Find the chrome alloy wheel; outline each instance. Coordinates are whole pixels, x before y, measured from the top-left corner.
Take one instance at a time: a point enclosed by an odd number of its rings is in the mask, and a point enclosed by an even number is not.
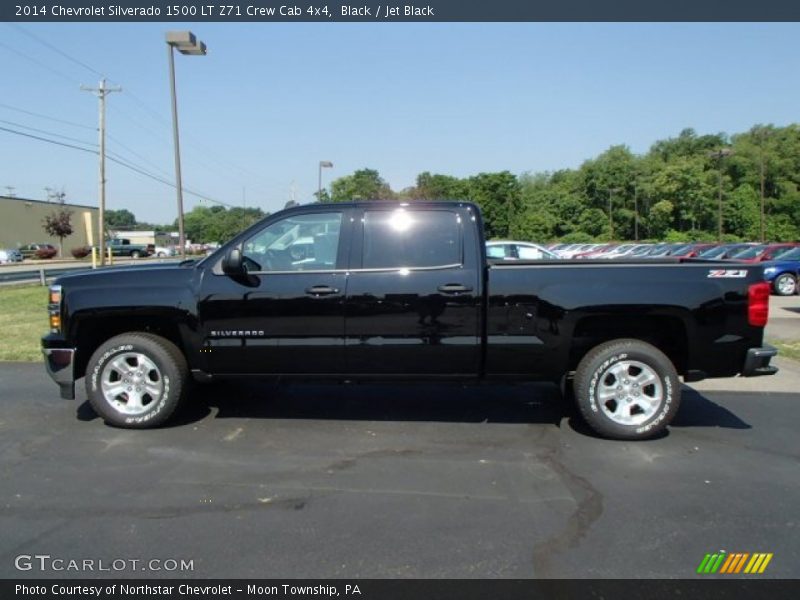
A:
[[[596,390],[598,404],[605,415],[613,421],[623,425],[639,425],[651,418],[660,408],[664,399],[664,388],[661,379],[653,368],[639,361],[627,360],[615,363],[604,371],[599,378]]]
[[[139,415],[148,411],[160,400],[164,391],[164,382],[160,371],[154,362],[144,354],[133,352],[129,352],[118,355],[104,366],[101,376],[101,385],[103,396],[112,408],[121,413],[128,415]]]
[[[785,296],[794,295],[796,290],[796,283],[794,278],[790,275],[783,275],[778,278],[776,286],[780,294]]]

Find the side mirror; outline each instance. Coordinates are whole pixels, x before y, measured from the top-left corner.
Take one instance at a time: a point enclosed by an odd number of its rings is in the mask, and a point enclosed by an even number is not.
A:
[[[234,247],[226,254],[222,261],[222,269],[225,274],[233,276],[245,274],[242,252],[240,247]]]

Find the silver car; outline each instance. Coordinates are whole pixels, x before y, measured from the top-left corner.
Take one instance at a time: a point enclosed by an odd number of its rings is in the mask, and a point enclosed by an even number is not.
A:
[[[500,240],[486,242],[486,248],[487,258],[498,260],[545,260],[560,259],[558,255],[537,244],[529,242]]]
[[[22,262],[23,258],[22,254],[18,250],[14,249],[0,249],[0,264],[4,264]]]

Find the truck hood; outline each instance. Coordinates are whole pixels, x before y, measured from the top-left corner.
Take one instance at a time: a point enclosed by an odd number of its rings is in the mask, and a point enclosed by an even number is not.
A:
[[[84,270],[61,275],[53,282],[66,288],[83,287],[102,288],[108,286],[165,287],[173,287],[177,285],[184,285],[194,276],[196,263],[185,261],[181,263],[150,263],[118,266]]]

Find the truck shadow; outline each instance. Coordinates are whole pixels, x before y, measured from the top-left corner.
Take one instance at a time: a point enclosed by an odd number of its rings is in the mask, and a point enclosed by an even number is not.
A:
[[[209,409],[216,409],[216,418],[313,419],[372,421],[410,421],[487,423],[542,423],[558,425],[565,413],[558,388],[551,384],[487,385],[464,386],[456,384],[384,384],[323,384],[309,383],[285,385],[254,382],[220,382],[210,386],[204,385],[195,387],[190,404],[176,422],[190,422],[203,417]]]
[[[712,401],[700,392],[690,387],[684,386],[680,408],[672,424],[672,427],[717,427],[733,429],[749,429],[753,427],[725,407]]]
[[[516,384],[510,385],[406,384],[397,383],[341,384],[306,383],[286,385],[255,381],[221,381],[194,387],[186,404],[165,427],[181,427],[209,418],[284,419],[487,423],[504,424],[548,424],[560,427],[563,423],[582,435],[597,437],[582,420],[572,400],[563,400],[557,385],[545,383]],[[729,410],[690,387],[684,387],[681,406],[671,427],[716,427],[736,429],[750,429],[750,425]],[[78,419],[87,421],[98,418],[87,401],[78,407]]]

